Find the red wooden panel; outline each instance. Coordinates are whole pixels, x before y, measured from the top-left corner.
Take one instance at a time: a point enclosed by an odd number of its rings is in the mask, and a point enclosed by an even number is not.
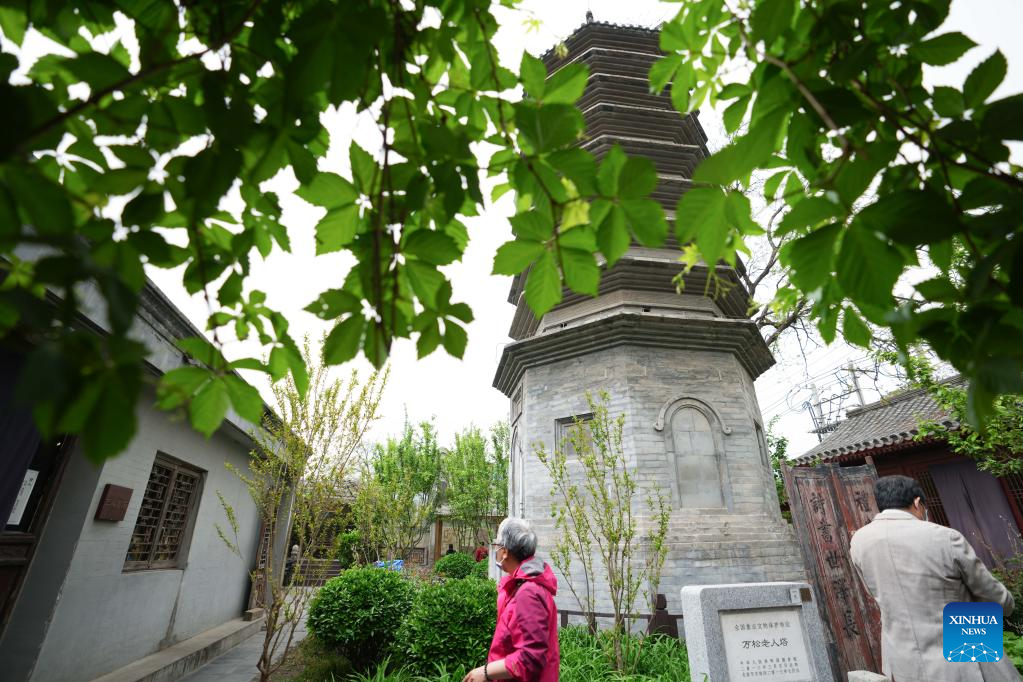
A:
[[[848,473],[838,472],[835,464],[810,468],[784,468],[783,475],[790,502],[797,537],[801,545],[809,579],[820,598],[824,620],[830,630],[842,677],[850,670],[867,670],[880,671],[879,631],[875,617],[876,605],[872,611],[849,558],[849,541],[852,531],[872,519],[874,508],[872,488],[876,475],[872,466],[847,467]]]
[[[845,521],[845,526],[850,540],[855,531],[872,521],[878,511],[873,491],[877,476],[873,466],[869,465],[854,467],[836,467],[831,470],[836,499]],[[874,661],[880,664],[882,659],[880,638],[881,626],[879,608],[850,563],[850,569],[853,574],[852,585],[852,599],[845,605],[846,609],[851,607],[862,616],[858,620],[861,625]],[[849,553],[849,543],[844,547],[847,558]]]

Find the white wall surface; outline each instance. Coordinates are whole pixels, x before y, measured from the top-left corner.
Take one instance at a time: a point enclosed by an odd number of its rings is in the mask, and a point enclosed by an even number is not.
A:
[[[207,441],[187,424],[149,406],[150,398],[143,398],[137,410],[138,428],[135,438],[122,454],[104,463],[66,579],[31,680],[38,682],[88,680],[241,615],[245,608],[259,527],[257,511],[241,481],[225,468],[225,461],[247,471],[248,448],[220,432]],[[124,561],[142,499],[157,451],[206,471],[185,568],[124,572]],[[134,491],[124,520],[116,523],[92,520],[102,491],[107,482],[128,487]],[[229,530],[226,515],[216,496],[218,489],[235,509],[239,524],[241,558],[233,553],[217,535],[215,523]],[[66,479],[62,486],[73,486],[75,481]]]

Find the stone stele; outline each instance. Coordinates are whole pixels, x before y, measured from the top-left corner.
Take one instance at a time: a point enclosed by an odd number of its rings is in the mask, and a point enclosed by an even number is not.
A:
[[[548,560],[555,540],[550,476],[535,454],[538,444],[550,452],[560,446],[574,420],[589,417],[585,393],[609,392],[611,415],[625,414],[623,449],[638,486],[634,513],[641,538],[651,523],[645,497],[657,486],[672,506],[664,575],[656,591],[667,595],[669,613],[680,614],[679,590],[686,585],[797,580],[806,580],[801,554],[790,526],[781,518],[761,413],[752,382],[775,362],[756,325],[748,317],[750,300],[737,269],[720,262],[711,270],[702,263],[683,273],[678,243],[671,235],[661,248],[633,244],[618,262],[603,273],[597,298],[565,291],[562,302],[538,320],[524,301],[525,276],[515,277],[508,300],[517,308],[493,385],[510,398],[512,435],[509,476],[509,513],[532,521],[539,539],[538,555]],[[689,185],[694,166],[708,155],[707,139],[695,112],[682,116],[673,109],[669,94],[651,95],[646,74],[660,55],[657,30],[589,22],[564,41],[567,52],[548,52],[543,58],[550,74],[572,61],[589,65],[589,82],[579,103],[588,127],[580,145],[600,158],[615,145],[654,162],[660,180],[653,194],[673,220],[676,202]],[[598,613],[611,611],[603,578],[572,576],[577,592],[594,591]],[[570,610],[580,609],[561,574],[558,607]],[[649,603],[634,603],[631,613],[651,614]],[[641,564],[646,550],[642,547],[631,558]],[[579,462],[569,459],[569,470],[582,471]]]
[[[692,679],[710,682],[740,682],[744,680],[757,680],[765,682],[834,682],[827,651],[824,631],[809,584],[801,582],[777,582],[721,585],[688,586],[680,590],[688,654]]]

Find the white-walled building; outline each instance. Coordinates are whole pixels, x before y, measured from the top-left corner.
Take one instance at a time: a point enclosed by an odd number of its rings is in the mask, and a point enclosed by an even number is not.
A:
[[[155,409],[153,392],[144,392],[136,407],[137,432],[125,451],[99,465],[87,460],[73,436],[53,445],[23,435],[35,430],[24,421],[29,415],[11,405],[12,388],[23,354],[13,347],[0,348],[0,439],[6,476],[15,476],[23,482],[0,538],[0,675],[2,682],[74,682],[93,679],[207,631],[248,633],[259,626],[241,619],[249,604],[250,572],[255,565],[261,522],[245,486],[224,464],[248,471],[254,426],[233,413],[209,440],[191,428],[186,419]],[[174,340],[201,334],[151,283],[145,288],[133,332],[149,348],[148,365],[155,377],[185,362]],[[239,558],[218,535],[216,525],[231,528],[217,495],[218,491],[237,513]],[[21,462],[20,471],[10,471],[12,462]],[[101,326],[102,314],[89,320]],[[189,672],[187,661],[176,673]]]

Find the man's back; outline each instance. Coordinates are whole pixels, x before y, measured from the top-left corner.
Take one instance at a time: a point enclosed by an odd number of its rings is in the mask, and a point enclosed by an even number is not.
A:
[[[865,584],[878,603],[882,620],[882,655],[884,671],[898,682],[926,681],[1019,680],[1019,676],[1008,657],[996,663],[950,663],[945,660],[942,649],[942,610],[948,602],[991,601],[1002,604],[1006,616],[1014,609],[1012,596],[986,569],[964,537],[958,531],[917,519],[906,511],[887,509],[853,535],[851,546],[851,557]]]

